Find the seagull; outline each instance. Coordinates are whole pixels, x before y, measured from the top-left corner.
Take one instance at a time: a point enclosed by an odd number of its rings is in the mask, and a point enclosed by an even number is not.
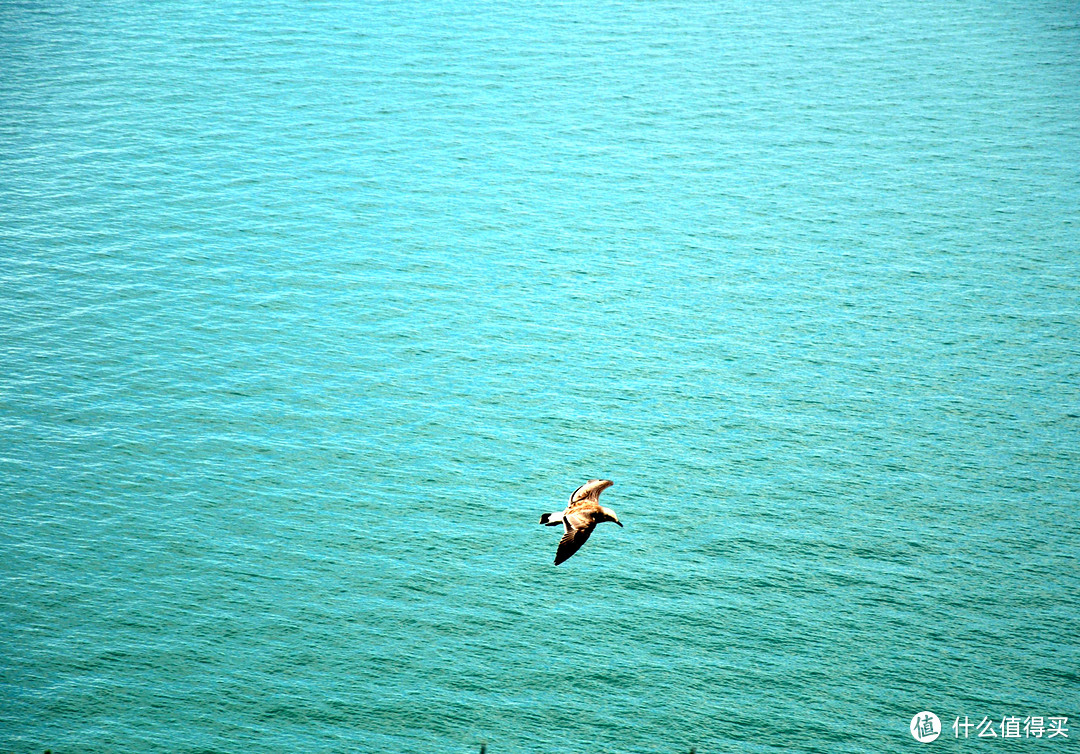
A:
[[[623,527],[614,511],[599,504],[598,499],[601,492],[614,484],[611,480],[595,479],[587,482],[578,488],[571,496],[567,507],[563,512],[546,513],[541,516],[540,523],[549,526],[564,525],[565,530],[553,564],[558,565],[570,558],[587,540],[598,523],[609,521]]]

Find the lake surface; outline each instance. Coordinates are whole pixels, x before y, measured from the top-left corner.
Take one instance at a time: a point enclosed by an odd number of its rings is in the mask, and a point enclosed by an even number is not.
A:
[[[0,752],[479,752],[812,752],[923,751],[908,725],[924,709],[941,717],[940,750],[1073,751],[1080,736],[1080,16],[1072,2],[661,2],[495,3],[164,2],[141,5],[80,2],[5,2],[0,16]],[[560,531],[536,525],[587,478],[615,480],[602,499],[626,526],[602,525],[571,561],[551,565]],[[962,720],[1068,716],[1069,739],[963,740],[950,726]]]

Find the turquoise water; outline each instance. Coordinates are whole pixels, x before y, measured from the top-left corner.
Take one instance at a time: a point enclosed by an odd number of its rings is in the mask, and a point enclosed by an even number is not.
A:
[[[0,627],[0,752],[477,752],[656,752],[1073,751],[1080,736],[1080,14],[1071,2],[711,3],[169,2],[150,4],[11,2],[0,5]],[[589,477],[615,480],[603,498],[627,526],[603,525],[567,564],[551,565],[559,533],[536,522]],[[954,717],[1068,716],[1069,739],[956,740]],[[935,711],[946,730],[935,744],[916,743],[907,726],[920,710]]]

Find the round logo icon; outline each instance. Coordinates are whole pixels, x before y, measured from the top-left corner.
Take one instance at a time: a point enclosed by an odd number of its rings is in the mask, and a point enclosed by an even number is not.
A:
[[[928,743],[937,739],[941,732],[941,726],[939,718],[933,713],[928,711],[923,711],[913,717],[910,724],[910,730],[913,737],[920,742],[924,743]]]

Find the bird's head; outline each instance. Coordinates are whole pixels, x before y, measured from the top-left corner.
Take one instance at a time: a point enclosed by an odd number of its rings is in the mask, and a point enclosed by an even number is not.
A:
[[[601,511],[604,515],[604,520],[609,521],[615,523],[621,527],[623,527],[617,516],[613,510],[609,508],[601,506]]]

